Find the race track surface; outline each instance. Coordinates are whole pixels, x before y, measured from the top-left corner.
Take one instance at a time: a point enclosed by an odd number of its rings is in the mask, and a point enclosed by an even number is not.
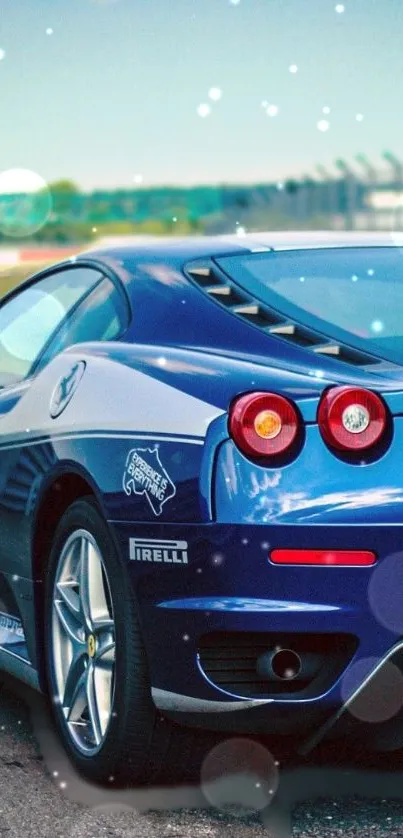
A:
[[[7,678],[0,692],[0,835],[9,838],[156,838],[283,838],[299,837],[388,838],[403,835],[403,770],[392,770],[391,757],[382,757],[374,768],[346,765],[320,764],[311,759],[307,764],[280,769],[278,791],[271,805],[259,812],[238,812],[234,815],[209,804],[200,788],[157,789],[137,791],[94,788],[78,778],[66,760],[50,725],[43,699]]]

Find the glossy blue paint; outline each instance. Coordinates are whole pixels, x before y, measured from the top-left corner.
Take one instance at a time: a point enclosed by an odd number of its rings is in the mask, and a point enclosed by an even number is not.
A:
[[[368,594],[379,569],[403,549],[403,479],[400,459],[403,445],[403,369],[355,366],[328,356],[318,358],[308,349],[268,334],[221,307],[187,279],[183,269],[188,260],[249,251],[235,241],[201,241],[155,247],[91,253],[76,261],[112,272],[128,292],[135,315],[123,342],[83,344],[63,352],[63,370],[50,365],[30,381],[0,391],[0,572],[11,579],[15,573],[24,578],[25,603],[19,605],[30,657],[35,668],[42,654],[35,625],[38,615],[34,598],[43,583],[33,575],[32,549],[38,518],[50,488],[67,473],[81,476],[93,491],[128,570],[139,607],[153,688],[208,701],[224,701],[243,697],[218,688],[203,672],[198,661],[201,639],[210,632],[294,633],[299,635],[349,633],[358,639],[358,650],[346,666],[361,662],[361,680],[390,650],[403,631],[403,624],[392,629],[381,622]],[[334,384],[362,385],[381,392],[392,415],[390,439],[376,455],[354,462],[327,449],[315,421],[322,390]],[[251,389],[277,392],[296,402],[303,426],[300,447],[289,460],[274,465],[250,462],[228,437],[228,407],[236,396]],[[358,568],[273,566],[268,557],[272,548],[371,549],[378,555],[375,567]],[[137,475],[129,492],[125,474],[131,451],[157,451],[159,462],[176,490],[160,506],[152,504]],[[268,729],[274,705],[302,728],[308,703],[320,716],[338,708],[347,697],[342,676],[336,678],[325,694],[309,700],[273,698],[261,717]],[[129,557],[132,538],[178,540],[188,543],[188,563],[135,561]],[[52,422],[50,415],[52,392],[79,357],[87,365],[86,372],[61,417]],[[194,430],[189,419],[200,409],[213,418]],[[403,609],[403,576],[393,579],[394,596]],[[96,402],[77,402],[81,391],[99,394]],[[168,414],[176,419],[169,431],[162,426]],[[162,417],[157,432],[149,415]],[[136,385],[144,387],[142,401],[137,398]],[[349,692],[358,685],[351,676]],[[108,411],[108,405],[118,405],[115,413]]]
[[[373,666],[382,659],[397,639],[400,631],[393,632],[382,626],[369,606],[368,591],[379,566],[393,554],[401,552],[402,534],[400,526],[389,529],[382,526],[354,527],[347,525],[331,526],[233,525],[229,527],[225,524],[142,526],[111,522],[121,547],[122,556],[127,560],[141,610],[154,687],[209,700],[219,700],[222,691],[205,679],[196,662],[200,638],[211,632],[269,632],[280,636],[285,632],[308,633],[312,632],[337,633],[350,632],[359,639],[359,648],[352,662],[365,666],[369,657]],[[328,548],[329,546],[341,549],[373,549],[378,557],[377,566],[368,568],[306,567],[273,566],[268,560],[269,549],[276,547]],[[186,540],[189,545],[187,566],[163,566],[129,560],[129,541],[130,537]],[[338,678],[327,693],[316,700],[319,709],[337,707],[347,696],[343,682]],[[298,700],[282,702],[280,698],[274,698],[273,705],[289,705],[290,721],[298,711]],[[397,582],[396,596],[403,596],[403,575]],[[354,678],[347,685],[354,688]]]
[[[303,611],[312,613],[324,611],[330,612],[339,610],[339,607],[327,604],[323,605],[300,602],[294,602],[286,600],[256,599],[233,597],[220,598],[214,597],[206,597],[200,598],[194,597],[191,597],[179,600],[171,600],[159,603],[156,607],[179,610],[228,611],[239,611],[244,613],[257,612],[263,614],[286,611],[291,613]]]
[[[383,455],[373,461],[363,456],[358,462],[352,463],[337,457],[324,443],[316,425],[306,427],[305,443],[298,457],[285,467],[267,468],[250,462],[229,440],[221,446],[217,460],[215,497],[217,520],[229,523],[281,524],[292,527],[296,524],[311,525],[348,524],[354,527],[372,524],[401,525],[403,513],[403,488],[400,453],[403,449],[403,419],[395,417],[393,439]]]

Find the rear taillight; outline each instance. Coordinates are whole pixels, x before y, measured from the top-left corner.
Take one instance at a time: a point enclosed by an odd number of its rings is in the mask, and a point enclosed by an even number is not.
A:
[[[235,442],[242,452],[251,457],[270,457],[282,454],[290,448],[296,439],[299,427],[299,420],[297,412],[292,403],[280,395],[262,392],[257,392],[244,395],[235,400],[231,408],[229,418],[229,431]]]
[[[332,447],[346,451],[360,451],[371,448],[379,441],[385,431],[387,423],[387,416],[385,407],[379,396],[368,390],[346,386],[332,388],[325,393],[320,404],[318,414],[318,421],[321,433],[326,442]]]

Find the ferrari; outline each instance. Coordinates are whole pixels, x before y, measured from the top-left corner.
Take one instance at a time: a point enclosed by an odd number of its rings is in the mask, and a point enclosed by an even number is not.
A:
[[[101,783],[118,777],[144,783],[191,761],[203,736],[281,736],[309,740],[354,712],[359,697],[387,668],[401,678],[403,639],[403,257],[398,244],[386,236],[327,234],[252,234],[143,243],[92,250],[43,270],[6,295],[0,304],[0,668],[47,695],[57,730],[70,759],[88,779]],[[386,702],[375,721],[402,727],[403,689],[384,689]],[[363,705],[356,714],[364,726],[375,720]]]

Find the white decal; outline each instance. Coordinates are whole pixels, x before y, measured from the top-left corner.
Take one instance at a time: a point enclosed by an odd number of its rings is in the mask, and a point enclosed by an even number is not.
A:
[[[2,643],[21,642],[24,638],[24,632],[21,620],[18,618],[7,614],[3,612],[0,612],[0,642]],[[8,635],[12,634],[12,638]]]
[[[188,543],[185,541],[163,540],[140,538],[132,538],[129,540],[130,560],[144,562],[171,564],[188,564]]]
[[[130,451],[127,458],[123,481],[124,492],[129,496],[133,493],[137,495],[145,495],[155,515],[160,515],[164,504],[176,494],[176,488],[160,461],[157,446],[153,448],[137,448]]]

